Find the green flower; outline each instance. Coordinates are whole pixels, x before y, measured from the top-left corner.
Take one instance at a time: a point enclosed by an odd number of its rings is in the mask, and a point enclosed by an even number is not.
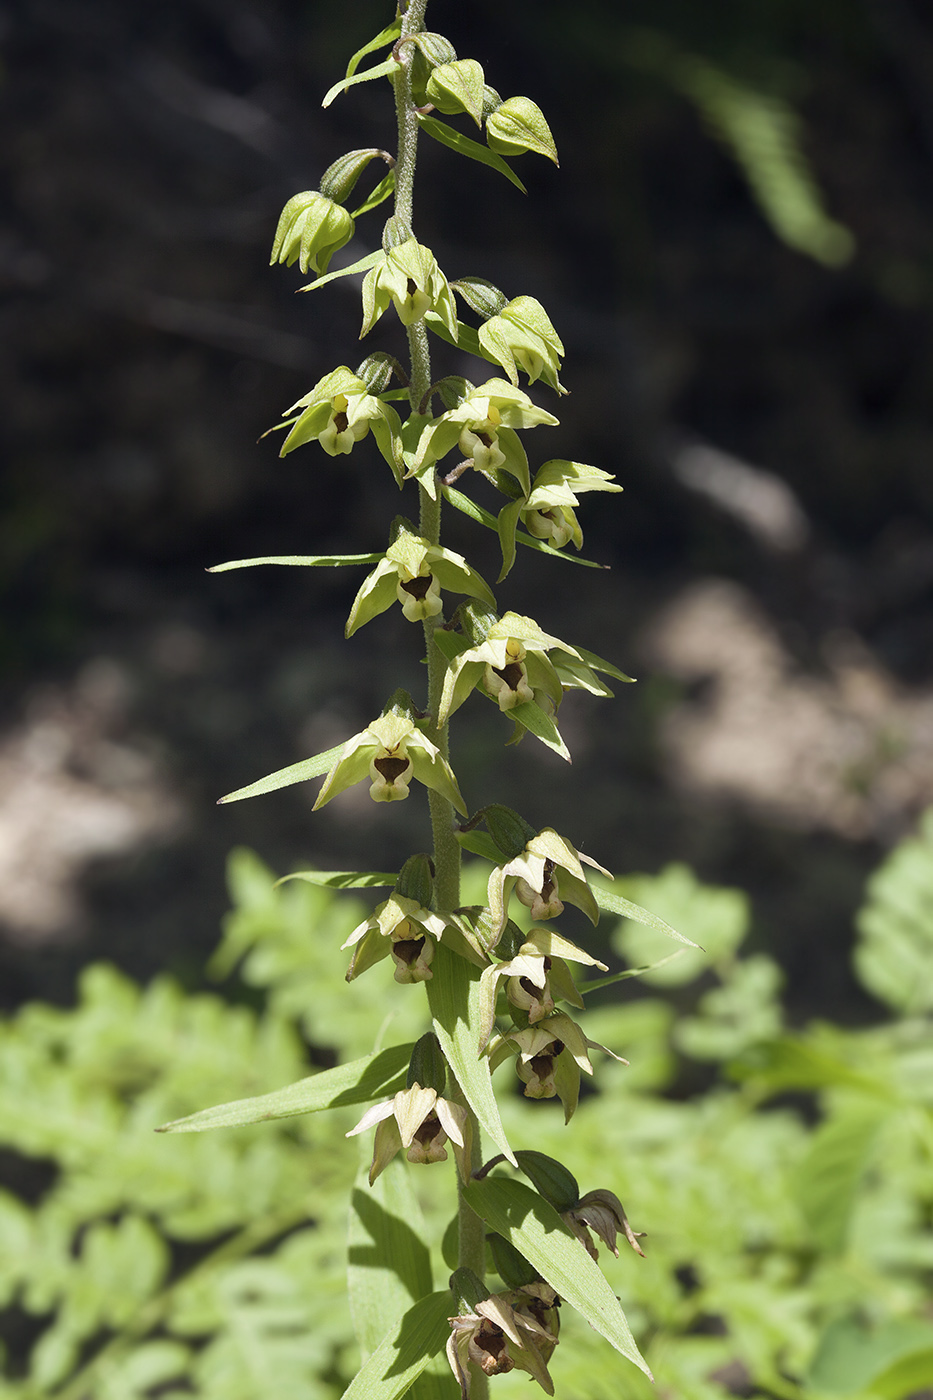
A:
[[[441,1097],[434,1088],[423,1088],[416,1082],[409,1088],[398,1092],[392,1100],[371,1107],[346,1137],[355,1136],[375,1126],[374,1153],[369,1175],[370,1186],[400,1150],[405,1149],[408,1161],[418,1164],[428,1164],[447,1160],[445,1144],[450,1140],[461,1177],[466,1182],[470,1174],[471,1129],[467,1108]]]
[[[345,366],[340,366],[318,382],[310,392],[294,404],[284,416],[295,414],[296,410],[303,410],[291,423],[291,429],[280,451],[282,457],[309,441],[316,440],[330,456],[349,454],[356,442],[362,440],[372,428],[381,453],[399,476],[399,469],[394,452],[394,441],[400,430],[400,420],[394,409],[369,391],[364,381]]]
[[[456,345],[457,339],[457,318],[453,294],[430,249],[411,238],[391,249],[367,274],[362,285],[363,322],[360,338],[366,335],[393,301],[402,324],[408,326],[422,319],[427,311],[433,311],[440,317]]]
[[[297,259],[302,272],[314,271],[318,276],[326,273],[331,256],[352,238],[355,227],[352,217],[345,208],[317,191],[305,191],[292,197],[281,212],[269,264],[284,263],[290,267]]]
[[[623,488],[612,484],[613,476],[597,468],[573,461],[555,459],[544,464],[537,473],[521,512],[522,521],[529,533],[559,550],[571,540],[577,549],[582,548],[583,536],[573,508],[579,504],[579,494],[590,491],[620,492]]]
[[[495,607],[495,597],[481,576],[467,564],[463,556],[442,546],[432,544],[401,525],[396,538],[383,557],[363,582],[351,608],[346,627],[347,638],[374,617],[385,611],[396,601],[400,602],[406,619],[415,622],[439,614],[442,610],[441,587],[476,599]]]
[[[442,795],[461,813],[466,814],[466,809],[452,770],[437,748],[422,731],[412,716],[401,707],[394,707],[363,730],[346,741],[335,764],[328,773],[313,808],[317,810],[341,792],[368,776],[371,780],[370,796],[376,801],[403,800],[409,796],[409,784],[413,777]]]
[[[395,981],[404,984],[428,981],[434,976],[429,966],[433,959],[435,941],[440,939],[448,925],[445,919],[420,905],[417,900],[394,894],[377,907],[372,915],[357,926],[341,947],[355,949],[347,975],[348,982],[391,953],[395,964]]]
[[[568,940],[546,928],[533,928],[514,956],[505,961],[490,964],[481,975],[479,993],[480,1051],[485,1047],[493,1030],[498,982],[506,978],[506,993],[509,1001],[527,1016],[529,1025],[533,1025],[554,1013],[556,1000],[564,1000],[581,1009],[584,1004],[567,965],[567,959],[605,971],[607,967]]]
[[[519,1077],[525,1085],[524,1096],[535,1099],[559,1097],[564,1108],[565,1122],[569,1122],[578,1104],[581,1071],[593,1075],[593,1067],[588,1053],[589,1049],[597,1049],[624,1064],[629,1063],[600,1044],[588,1039],[578,1025],[563,1013],[557,1013],[525,1028],[516,1028],[490,1042],[491,1069],[495,1067],[511,1053],[518,1052],[516,1068]]]
[[[553,829],[545,828],[529,839],[521,852],[492,871],[488,882],[487,897],[493,934],[490,946],[495,946],[507,920],[509,900],[513,890],[521,902],[531,909],[531,918],[538,922],[563,913],[564,900],[577,906],[595,927],[599,916],[598,906],[587,882],[582,862],[612,878],[597,862],[577,851]]]
[[[553,415],[536,406],[526,394],[503,379],[493,379],[476,388],[472,388],[457,407],[443,414],[423,433],[411,474],[419,473],[427,464],[441,459],[457,445],[464,458],[472,460],[474,468],[489,476],[502,469],[516,478],[526,497],[530,489],[527,459],[515,432],[542,424],[555,425],[559,422]]]
[[[542,305],[533,297],[521,296],[509,302],[499,314],[488,319],[478,330],[479,344],[492,360],[502,365],[511,383],[518,386],[518,367],[525,372],[532,383],[541,378],[559,393],[567,392],[559,382],[560,361],[564,354],[564,347]]]
[[[445,679],[438,721],[443,724],[478,684],[502,711],[507,712],[528,701],[550,703],[551,712],[558,707],[563,694],[563,686],[558,670],[546,654],[553,649],[584,666],[581,653],[559,639],[543,632],[533,619],[509,611],[489,626],[483,641],[460,651],[450,662]]]

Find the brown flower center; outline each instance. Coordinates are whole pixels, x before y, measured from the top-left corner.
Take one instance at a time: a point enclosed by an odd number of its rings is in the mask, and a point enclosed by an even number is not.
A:
[[[410,767],[410,760],[406,757],[395,757],[390,754],[373,760],[373,765],[389,785],[393,784]]]

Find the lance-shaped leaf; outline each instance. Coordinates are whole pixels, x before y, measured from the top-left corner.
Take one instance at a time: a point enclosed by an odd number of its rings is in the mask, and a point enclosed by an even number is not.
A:
[[[332,798],[368,775],[372,781],[370,795],[377,801],[391,801],[407,798],[409,781],[414,777],[449,801],[456,810],[465,814],[466,809],[450,765],[404,707],[395,706],[335,750],[337,757],[329,771],[314,806],[315,811]]]
[[[559,166],[556,146],[546,120],[537,104],[525,97],[512,97],[501,103],[487,119],[486,135],[489,146],[494,150],[504,155],[514,156],[527,152],[535,152],[543,155]]]
[[[343,752],[345,745],[340,745],[280,770],[230,794],[225,795],[218,800],[218,805],[225,804],[265,794],[278,789],[312,779],[328,772]]]
[[[360,62],[371,53],[395,43],[401,33],[402,22],[400,15],[389,25],[383,28],[373,39],[369,41],[354,53],[348,63],[345,77],[350,79],[357,70]]]
[[[405,1313],[396,1326],[386,1333],[384,1339],[364,1363],[343,1395],[342,1400],[398,1400],[409,1391],[434,1358],[444,1352],[450,1332],[448,1319],[454,1305],[449,1289],[423,1297]]]
[[[538,1271],[563,1299],[570,1303],[613,1347],[651,1378],[651,1372],[639,1351],[621,1306],[605,1276],[584,1250],[554,1208],[524,1183],[495,1176],[469,1182],[463,1193],[470,1206],[490,1228],[507,1239]]]
[[[426,97],[437,109],[447,115],[462,112],[468,113],[478,127],[482,127],[484,76],[481,64],[475,60],[467,59],[444,63],[433,68],[426,85]]]
[[[352,217],[355,219],[377,207],[393,195],[395,188],[395,172],[391,169],[373,189],[361,205],[352,211]]]
[[[345,92],[352,86],[382,77],[392,77],[399,71],[399,64],[397,60],[391,57],[379,64],[361,73],[357,72],[333,85],[328,91],[322,101],[322,107],[327,108],[341,92]]]
[[[428,998],[435,1030],[445,1056],[461,1090],[483,1129],[499,1152],[515,1165],[515,1160],[504,1133],[492,1084],[489,1059],[478,1054],[482,1012],[478,971],[441,943],[436,950],[433,980],[427,984]]]
[[[449,124],[427,116],[419,115],[418,120],[422,129],[434,139],[460,154],[492,168],[502,174],[523,193],[528,193],[525,185],[502,157],[479,143],[474,141]]]
[[[336,567],[344,565],[359,565],[377,562],[382,556],[378,554],[359,554],[353,555],[301,556],[268,556],[232,561],[209,567],[206,571],[214,573],[261,565],[316,567]]]
[[[312,282],[298,290],[302,292],[316,290],[334,280],[361,272],[365,272],[374,267],[384,256],[380,249],[366,255],[352,264],[317,278]]]
[[[294,872],[284,876],[275,882],[277,886],[293,880],[298,880],[318,886],[336,889],[361,888],[379,888],[394,885],[398,876],[394,873],[380,872],[352,872],[307,870]]]
[[[441,612],[443,606],[440,594],[441,588],[475,598],[494,608],[495,598],[487,584],[459,553],[434,544],[402,527],[383,557],[364,581],[351,608],[346,627],[346,636],[350,636],[361,626],[399,601],[408,620],[417,622]]]
[[[351,1195],[348,1237],[348,1294],[353,1324],[364,1360],[375,1350],[405,1309],[432,1291],[433,1284],[429,1251],[425,1243],[425,1227],[420,1205],[412,1185],[411,1174],[395,1162],[371,1187],[367,1183],[367,1167],[360,1170]]]
[[[701,948],[698,944],[678,932],[658,916],[627,899],[599,885],[594,885],[593,892],[598,906],[606,912],[623,916],[636,922],[653,928],[665,934],[680,943],[695,948]]]
[[[411,1043],[394,1046],[333,1069],[322,1071],[279,1090],[206,1109],[166,1124],[156,1130],[160,1132],[199,1132],[221,1127],[232,1127],[313,1113],[340,1106],[364,1103],[403,1088],[413,1047]]]

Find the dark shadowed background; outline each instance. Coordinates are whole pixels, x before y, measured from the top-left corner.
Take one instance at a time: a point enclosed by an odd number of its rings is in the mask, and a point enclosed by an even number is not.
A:
[[[471,806],[497,798],[560,830],[619,874],[686,860],[707,880],[742,884],[753,894],[758,942],[782,959],[797,1014],[862,1015],[844,955],[866,874],[933,796],[933,256],[933,16],[922,0],[714,0],[432,2],[428,18],[502,93],[530,95],[547,113],[563,164],[523,157],[526,198],[493,172],[424,141],[416,188],[417,230],[450,277],[472,273],[543,301],[566,344],[567,400],[532,391],[562,422],[527,437],[532,463],[569,455],[616,473],[625,495],[590,499],[581,512],[587,556],[612,566],[605,574],[524,552],[498,600],[639,676],[613,703],[572,694],[563,711],[572,769],[531,741],[503,751],[510,726],[477,697],[463,709],[453,756]],[[267,267],[280,206],[348,148],[394,143],[391,91],[381,79],[319,106],[350,54],[392,17],[385,3],[302,0],[24,0],[1,8],[5,210],[0,228],[4,466],[0,566],[5,602],[0,630],[0,999],[69,998],[81,962],[107,955],[143,978],[165,966],[195,986],[225,906],[224,854],[245,842],[282,872],[301,866],[390,868],[429,837],[423,803],[376,807],[361,787],[312,817],[310,786],[219,809],[216,796],[337,742],[369,721],[398,683],[419,690],[418,637],[394,612],[341,641],[357,572],[260,569],[209,577],[206,565],[250,555],[379,550],[401,499],[370,441],[338,460],[310,446],[282,461],[265,429],[335,363],[357,364],[358,279],[298,297],[299,270]],[[497,544],[456,516],[445,538],[494,578]],[[376,247],[386,207],[362,219],[337,265]],[[400,329],[386,315],[366,349],[399,347]],[[438,372],[472,372],[461,356],[440,348]]]

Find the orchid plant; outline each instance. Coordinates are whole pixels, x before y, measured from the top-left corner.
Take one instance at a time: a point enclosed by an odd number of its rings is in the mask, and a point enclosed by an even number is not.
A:
[[[500,604],[492,587],[463,556],[441,543],[442,507],[450,506],[498,534],[502,560],[497,589],[512,569],[518,543],[560,562],[583,544],[577,509],[584,493],[620,491],[609,473],[581,462],[552,458],[531,471],[524,436],[559,421],[521,386],[521,378],[560,397],[564,347],[543,305],[529,294],[510,297],[479,276],[448,277],[414,231],[413,196],[417,148],[422,133],[524,187],[506,158],[534,152],[558,164],[554,140],[539,106],[524,96],[501,98],[476,60],[459,58],[449,40],[425,27],[426,0],[409,0],[386,28],[356,54],[323,105],[357,83],[386,78],[395,92],[398,150],[355,149],[334,162],[314,189],[288,200],[275,236],[271,260],[315,274],[308,291],[362,273],[362,339],[377,331],[382,316],[395,314],[407,329],[409,364],[376,349],[353,369],[339,364],[284,414],[282,456],[299,448],[361,458],[369,434],[418,521],[399,515],[371,554],[238,560],[217,569],[273,563],[303,566],[370,566],[346,619],[347,637],[398,604],[423,639],[428,694],[419,700],[397,690],[366,727],[337,746],[229,794],[228,803],[324,775],[314,810],[363,780],[377,802],[404,801],[418,782],[427,790],[432,850],[411,855],[398,873],[299,871],[311,883],[360,889],[390,886],[390,893],[350,935],[348,980],[367,974],[425,986],[429,1028],[415,1044],[387,1048],[261,1099],[227,1106],[218,1118],[227,1125],[348,1104],[370,1104],[351,1133],[373,1141],[368,1176],[374,1210],[394,1218],[385,1183],[399,1174],[399,1153],[417,1167],[455,1158],[458,1206],[443,1249],[450,1277],[439,1290],[410,1286],[408,1304],[385,1316],[371,1294],[351,1299],[365,1360],[345,1395],[376,1400],[454,1393],[481,1400],[491,1377],[519,1367],[552,1395],[548,1365],[559,1338],[559,1306],[570,1303],[630,1362],[648,1372],[614,1291],[599,1268],[591,1230],[615,1253],[618,1233],[642,1254],[620,1201],[599,1185],[584,1192],[559,1161],[506,1139],[491,1075],[510,1062],[529,1099],[560,1098],[568,1123],[577,1105],[582,1074],[594,1074],[592,1051],[608,1054],[567,1011],[585,1008],[579,970],[608,968],[553,927],[569,901],[595,925],[601,908],[660,926],[660,921],[591,879],[603,869],[550,826],[539,830],[499,803],[474,806],[450,762],[449,723],[475,691],[494,703],[509,722],[509,744],[528,735],[569,760],[559,726],[560,701],[569,688],[611,696],[606,679],[629,680],[615,665]],[[354,236],[356,220],[391,199],[395,200],[378,248],[349,266],[329,272],[331,257]],[[462,904],[459,871],[464,849],[490,864],[485,905]],[[432,349],[476,357],[477,382],[432,368]],[[347,208],[356,182],[373,160],[387,171],[358,209]],[[478,506],[469,489],[480,476],[503,498],[497,517]],[[216,1108],[166,1126],[189,1132],[218,1122]],[[385,1267],[393,1234],[377,1230],[372,1267]],[[441,116],[470,120],[485,140],[478,141]],[[362,60],[385,49],[389,55],[361,71]],[[433,1369],[446,1356],[451,1375]]]

